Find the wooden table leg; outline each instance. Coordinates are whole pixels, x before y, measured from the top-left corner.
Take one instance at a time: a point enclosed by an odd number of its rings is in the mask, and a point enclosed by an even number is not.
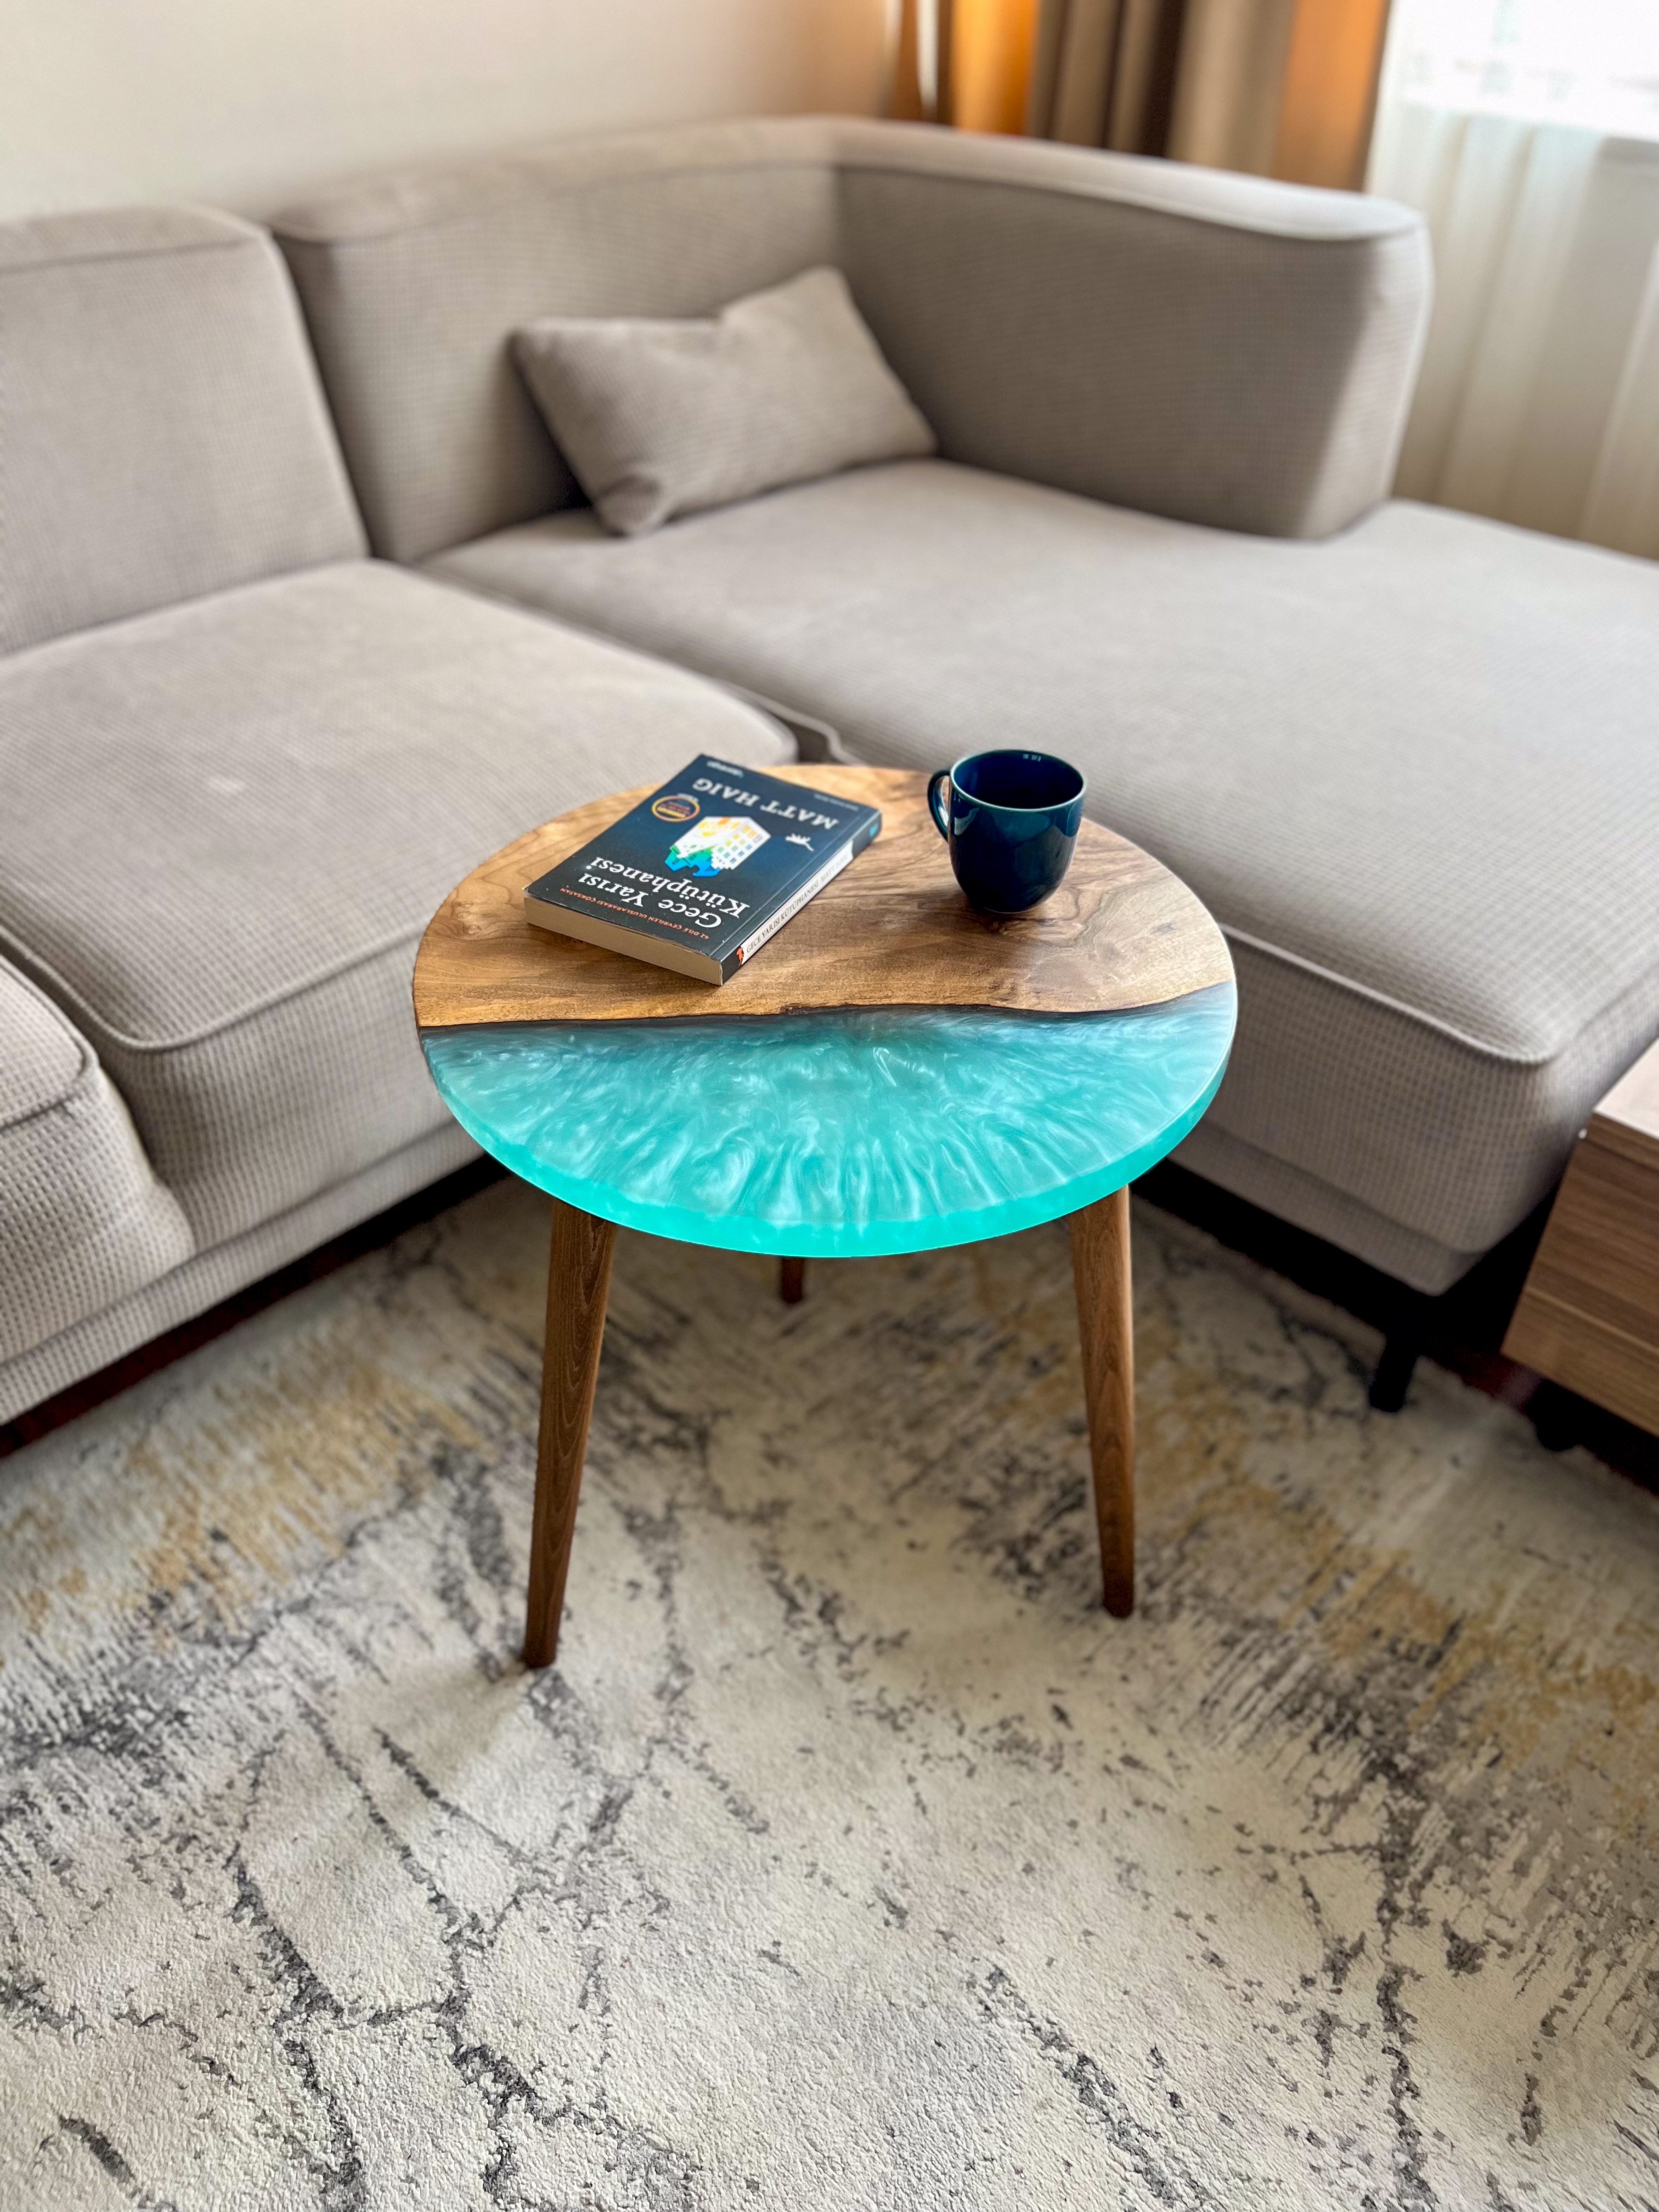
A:
[[[1134,1409],[1129,1195],[1127,1187],[1072,1216],[1070,1224],[1105,1607],[1118,1619],[1131,1615],[1134,1601]]]
[[[801,1303],[805,1290],[805,1259],[798,1257],[783,1256],[780,1260],[779,1284],[781,1300],[787,1305]]]
[[[524,1658],[527,1667],[550,1665],[556,1653],[567,1573],[601,1347],[616,1232],[614,1225],[553,1199],[543,1379]]]

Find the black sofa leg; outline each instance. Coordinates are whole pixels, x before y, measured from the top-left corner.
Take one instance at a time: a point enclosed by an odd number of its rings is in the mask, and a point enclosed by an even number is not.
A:
[[[1579,1441],[1583,1401],[1573,1394],[1547,1380],[1537,1388],[1528,1408],[1539,1444],[1550,1452],[1560,1452],[1570,1449]]]
[[[1370,1407],[1380,1413],[1395,1413],[1403,1407],[1425,1339],[1427,1299],[1419,1296],[1397,1313],[1386,1337],[1383,1348],[1370,1382],[1368,1395]]]

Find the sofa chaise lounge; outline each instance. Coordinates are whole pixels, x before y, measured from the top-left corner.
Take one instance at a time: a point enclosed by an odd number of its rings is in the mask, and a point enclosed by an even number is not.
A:
[[[514,828],[715,742],[759,761],[781,736],[738,690],[878,763],[932,768],[985,744],[1041,742],[1085,767],[1094,810],[1186,875],[1229,932],[1242,986],[1239,1041],[1220,1098],[1180,1156],[1200,1172],[1431,1294],[1451,1284],[1547,1194],[1589,1104],[1659,1030],[1659,571],[1650,564],[1386,498],[1422,337],[1430,282],[1421,222],[1390,204],[1121,157],[905,127],[811,119],[654,133],[359,189],[279,218],[357,508],[302,362],[276,348],[306,398],[306,478],[272,441],[270,344],[216,336],[225,302],[180,294],[168,368],[112,377],[120,432],[150,458],[110,510],[56,492],[103,391],[82,363],[59,392],[47,348],[23,420],[64,432],[38,474],[36,539],[3,556],[49,611],[1,638],[0,690],[75,742],[33,739],[21,809],[0,819],[0,947],[73,1026],[132,1109],[154,1254],[185,1309],[223,1294],[250,1237],[319,1237],[456,1160],[408,1036],[405,987],[419,916],[450,878]],[[544,313],[693,315],[823,261],[841,265],[883,348],[939,434],[939,458],[861,469],[619,539],[581,501],[511,363],[512,331]],[[90,1364],[110,1330],[85,1318],[0,1367],[0,1408]],[[171,471],[198,471],[204,438],[221,461],[161,558],[142,550]],[[93,909],[83,825],[99,809],[141,844]],[[86,653],[88,710],[39,704],[29,687]],[[42,286],[87,284],[95,244],[63,254],[34,227]],[[287,311],[257,238],[221,223],[262,284],[272,327]],[[94,576],[137,569],[156,588],[70,589],[85,538]],[[250,695],[267,702],[222,759],[222,715]],[[178,405],[177,379],[202,416],[187,433],[143,423]],[[210,574],[184,562],[204,527],[224,554]],[[257,478],[272,516],[230,527]],[[208,217],[125,217],[167,236]]]

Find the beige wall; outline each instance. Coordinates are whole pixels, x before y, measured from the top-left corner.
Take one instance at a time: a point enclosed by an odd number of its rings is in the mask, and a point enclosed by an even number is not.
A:
[[[198,199],[258,215],[314,186],[403,163],[632,125],[738,114],[811,110],[873,111],[880,96],[885,0],[0,0],[0,218],[40,210],[152,199]]]

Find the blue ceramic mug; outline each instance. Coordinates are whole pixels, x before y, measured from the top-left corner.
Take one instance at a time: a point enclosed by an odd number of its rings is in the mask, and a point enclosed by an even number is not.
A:
[[[947,843],[957,881],[972,905],[990,915],[1006,916],[1024,913],[1049,896],[1063,879],[1072,858],[1083,815],[1085,779],[1080,771],[1055,756],[1021,750],[995,750],[969,756],[929,778],[928,801],[936,825]]]

